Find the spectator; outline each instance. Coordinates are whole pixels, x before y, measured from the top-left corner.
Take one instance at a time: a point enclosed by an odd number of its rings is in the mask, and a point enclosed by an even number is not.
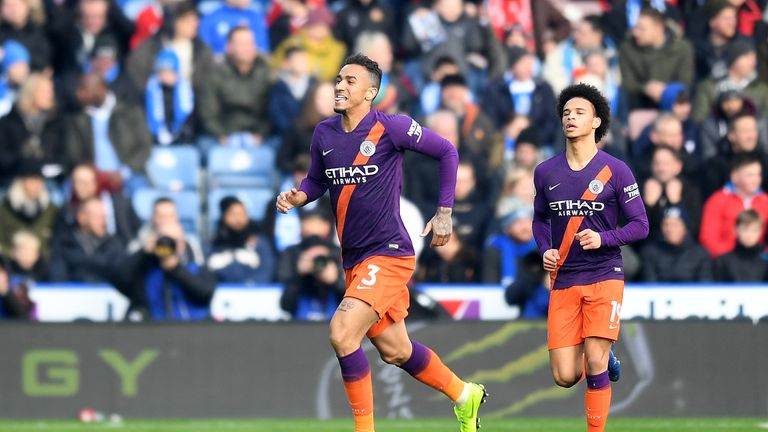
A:
[[[163,20],[167,19],[168,11],[169,6],[177,4],[178,0],[161,0],[147,4],[141,4],[141,2],[137,2],[142,8],[135,13],[135,31],[130,39],[129,47],[132,52],[141,45],[144,41],[153,36],[165,25]],[[126,6],[130,6],[132,2],[128,1],[121,6],[125,10]],[[126,10],[126,14],[130,14]]]
[[[697,185],[683,176],[683,160],[679,152],[668,146],[656,146],[653,155],[651,170],[652,175],[643,184],[642,195],[647,211],[651,235],[648,237],[652,240],[660,238],[661,234],[660,230],[663,214],[668,207],[679,207],[685,210],[689,217],[688,228],[692,238],[698,238],[699,229],[701,221],[702,201],[701,192]]]
[[[768,157],[765,152],[766,142],[760,142],[758,120],[754,115],[744,112],[733,117],[728,126],[728,132],[722,143],[717,147],[726,148],[726,152],[717,155],[706,161],[707,175],[703,182],[706,194],[710,195],[725,185],[729,178],[731,162],[737,154],[749,154],[760,161],[763,171],[768,170]],[[766,187],[768,179],[764,179],[762,186]]]
[[[330,102],[335,96],[334,84],[323,82],[316,85],[308,91],[307,97],[303,107],[301,115],[284,137],[277,155],[277,164],[282,171],[287,173],[291,170],[292,162],[302,155],[309,155],[311,139],[316,125],[321,121],[333,115],[333,106]]]
[[[280,64],[285,52],[289,47],[300,46],[308,53],[311,74],[320,81],[334,81],[343,61],[347,48],[344,44],[334,38],[331,29],[335,22],[335,17],[325,6],[311,10],[303,27],[297,34],[283,41],[275,50],[272,61],[276,64]]]
[[[166,145],[193,142],[196,129],[194,107],[195,95],[191,84],[180,75],[179,59],[173,50],[165,49],[159,53],[155,63],[155,73],[150,77],[145,90],[145,105],[148,128],[154,139],[154,142],[160,145]]]
[[[549,273],[544,271],[541,262],[541,256],[538,251],[532,251],[519,258],[517,278],[505,288],[505,302],[511,306],[517,306],[520,310],[519,318],[528,319],[534,319],[545,318],[548,314],[548,309],[550,293],[550,278]]]
[[[12,238],[12,249],[10,252],[10,273],[12,277],[16,277],[25,281],[46,281],[49,277],[48,263],[41,255],[41,244],[40,239],[30,232],[24,231],[17,231]]]
[[[271,4],[273,5],[269,14],[268,20],[272,17],[269,27],[269,38],[271,47],[278,47],[282,42],[298,33],[306,22],[310,11],[314,6],[312,1],[304,0],[277,0]]]
[[[508,171],[505,175],[501,189],[500,197],[497,204],[496,213],[497,217],[501,217],[508,206],[510,197],[532,206],[534,202],[533,171],[522,168],[517,168]]]
[[[269,115],[268,111],[270,79],[270,69],[266,61],[259,56],[259,52],[253,41],[253,33],[248,27],[237,27],[230,32],[227,48],[227,56],[225,62],[215,67],[202,94],[198,107],[200,112],[200,120],[206,133],[213,137],[199,140],[204,154],[217,143],[235,145],[262,145],[269,134]]]
[[[445,245],[439,248],[430,248],[421,256],[415,277],[418,282],[444,283],[476,283],[480,281],[480,256],[476,249],[464,241],[463,237],[455,229],[453,234]]]
[[[693,240],[688,232],[687,221],[687,215],[681,207],[670,207],[665,210],[661,223],[662,239],[647,246],[642,253],[643,262],[642,281],[647,282],[713,282],[712,263],[706,251]]]
[[[218,222],[213,243],[213,249],[208,259],[208,267],[214,274],[218,282],[247,283],[267,283],[272,282],[275,269],[275,260],[272,248],[255,222],[249,219],[245,206],[240,200],[231,196],[222,199],[219,203],[221,218]]]
[[[692,117],[694,121],[698,123],[702,122],[715,107],[715,103],[720,94],[730,90],[734,90],[742,93],[753,101],[759,113],[768,113],[768,85],[758,79],[757,70],[757,58],[755,49],[749,42],[739,41],[731,45],[726,52],[725,57],[727,72],[725,76],[719,80],[709,79],[702,81],[697,87],[694,100]]]
[[[383,73],[379,90],[373,102],[373,109],[390,114],[396,114],[402,112],[411,112],[416,98],[415,90],[409,79],[404,75],[393,70],[394,53],[391,41],[385,33],[380,32],[364,31],[359,35],[355,44],[354,52],[362,53],[377,62]]]
[[[542,78],[552,86],[554,93],[558,93],[572,83],[580,80],[587,72],[587,58],[592,54],[602,54],[608,65],[608,73],[617,82],[620,74],[619,73],[617,51],[614,41],[605,35],[600,17],[596,15],[589,15],[578,21],[573,27],[571,36],[557,45],[555,49],[546,56],[542,71]]]
[[[26,320],[31,318],[32,306],[28,296],[28,287],[24,284],[14,284],[8,272],[8,264],[2,259],[0,259],[0,319],[13,319]]]
[[[589,53],[585,57],[585,63],[583,75],[577,81],[593,85],[604,95],[608,101],[612,113],[617,117],[622,119],[626,117],[626,108],[625,99],[622,95],[620,83],[620,74],[618,70],[618,62],[614,65],[610,64],[608,59],[603,52],[599,51]],[[663,94],[661,104],[663,110],[664,99]]]
[[[716,281],[730,283],[739,282],[743,283],[754,282],[765,282],[768,278],[768,261],[763,254],[761,241],[764,222],[761,215],[753,209],[743,210],[738,216],[735,227],[736,235],[736,245],[735,249],[717,258],[714,265]]]
[[[250,29],[249,37],[260,52],[266,53],[270,52],[268,29],[264,14],[251,6],[251,0],[225,0],[222,6],[210,14],[204,17],[200,25],[200,37],[211,49],[216,56],[222,56],[228,48],[230,40],[230,34],[235,28],[242,27]]]
[[[143,248],[134,253],[120,266],[122,282],[117,287],[131,302],[125,319],[132,321],[155,320],[202,320],[210,318],[210,304],[216,288],[216,280],[203,264],[198,264],[185,239],[185,234],[179,222],[167,221],[157,227],[156,235],[144,244]]]
[[[91,56],[84,67],[84,72],[94,72],[101,76],[116,97],[130,104],[141,104],[139,87],[134,82],[130,75],[122,69],[118,43],[110,34],[98,39],[93,48]],[[70,73],[66,83],[67,89],[71,94],[66,94],[66,98],[70,101],[70,105],[77,109],[75,90],[77,86],[77,81],[80,75],[80,71]]]
[[[78,100],[83,109],[71,115],[67,122],[66,146],[69,159],[75,164],[92,162],[98,171],[105,173],[110,180],[108,188],[112,191],[126,191],[129,196],[137,189],[149,185],[144,173],[145,165],[152,147],[152,139],[146,126],[147,123],[141,108],[127,104],[110,92],[103,79],[94,72],[82,76],[78,82],[77,93]]]
[[[518,168],[528,170],[532,172],[536,165],[543,160],[539,152],[538,134],[536,132],[534,127],[526,127],[519,132],[516,138],[505,137],[505,151],[506,171],[510,171]]]
[[[441,88],[440,84],[443,78],[449,75],[459,75],[461,72],[460,68],[452,58],[448,56],[444,56],[437,59],[432,69],[429,74],[429,80],[423,88],[420,94],[420,103],[421,113],[426,116],[430,115],[440,108],[441,96]]]
[[[117,237],[123,245],[127,245],[136,235],[141,223],[130,202],[120,193],[111,192],[104,187],[105,177],[101,178],[92,164],[79,164],[72,170],[71,179],[71,187],[72,191],[69,200],[65,201],[58,215],[54,231],[61,232],[76,230],[78,225],[77,216],[77,209],[80,204],[91,199],[99,199],[105,208],[106,231],[109,235]]]
[[[70,10],[69,5],[55,2],[50,9],[49,37],[52,44],[54,69],[58,75],[81,72],[92,55],[93,49],[101,38],[114,38],[117,42],[120,49],[118,57],[121,61],[128,50],[129,40],[133,33],[135,28],[133,24],[122,12],[113,0],[76,0],[76,10]]]
[[[31,74],[22,87],[17,102],[8,115],[0,119],[0,185],[7,185],[12,178],[14,170],[24,161],[35,161],[49,166],[46,173],[51,176],[67,171],[70,165],[67,157],[62,136],[65,129],[65,124],[55,105],[54,88],[53,81],[47,76],[40,74]]]
[[[334,28],[334,34],[336,38],[348,46],[352,46],[356,44],[360,35],[364,32],[369,32],[384,33],[390,42],[398,39],[397,30],[397,24],[395,20],[397,16],[387,3],[381,0],[350,0],[337,14],[337,24]],[[361,52],[359,49],[354,52]]]
[[[476,252],[482,248],[488,226],[491,209],[484,199],[477,187],[478,183],[475,170],[475,166],[471,161],[463,160],[458,165],[454,209],[453,207],[454,229],[462,238],[462,244]]]
[[[491,119],[481,110],[479,106],[472,102],[470,92],[465,79],[460,75],[445,76],[441,82],[441,103],[442,107],[451,111],[458,117],[460,128],[460,147],[462,151],[470,153],[486,161],[491,170],[500,165],[502,159],[503,151],[501,140],[497,136]]]
[[[571,23],[563,14],[558,5],[549,1],[521,0],[490,0],[488,4],[487,16],[490,26],[498,39],[505,40],[507,46],[511,46],[510,40],[516,32],[526,39],[521,46],[525,46],[530,49],[536,51],[537,55],[544,59],[549,53],[548,47],[557,43],[567,38],[571,31]]]
[[[269,109],[271,120],[275,135],[282,136],[294,129],[294,122],[298,119],[310,89],[315,87],[317,80],[309,74],[309,59],[306,51],[298,45],[286,50],[281,68],[277,72],[277,79],[272,86],[270,92],[270,104]],[[288,164],[292,161],[285,161],[278,157],[278,163]],[[325,101],[324,105],[330,105]]]
[[[189,1],[183,0],[167,5],[164,9],[163,25],[159,32],[148,39],[130,53],[126,62],[126,70],[136,84],[143,88],[152,74],[158,54],[165,49],[169,49],[176,53],[179,62],[179,73],[181,78],[191,83],[195,93],[200,94],[211,73],[214,66],[214,59],[211,50],[198,36],[198,30],[200,21],[194,4]]]
[[[757,0],[729,0],[727,1],[737,9],[737,32],[745,36],[750,37],[754,35],[756,40],[761,40],[756,32],[756,24],[763,20],[763,14],[761,10],[761,6],[764,2]],[[707,28],[707,16],[711,7],[715,6],[719,6],[720,0],[710,0],[704,1],[701,0],[692,2],[680,2],[690,10],[684,12],[686,18],[686,34],[690,40],[706,36]]]
[[[627,39],[621,44],[619,52],[619,62],[621,73],[623,90],[627,93],[629,109],[644,108],[657,108],[667,85],[672,82],[679,82],[690,88],[694,77],[694,60],[693,49],[689,42],[671,32],[666,27],[663,15],[655,9],[643,8],[632,31],[632,37]]]
[[[1,0],[0,5],[0,41],[11,39],[16,41],[24,46],[30,54],[29,66],[34,71],[42,71],[51,67],[51,47],[45,31],[46,15],[42,0]]]
[[[137,235],[128,245],[128,253],[133,254],[141,250],[147,252],[151,252],[154,248],[158,238],[162,235],[161,231],[164,226],[173,226],[181,224],[176,206],[172,199],[165,197],[157,199],[154,203],[150,221],[142,226],[139,230]],[[196,236],[184,232],[184,256],[198,266],[204,265],[205,261],[201,245]]]
[[[124,245],[117,236],[110,235],[107,231],[105,209],[103,203],[97,198],[90,198],[80,203],[76,210],[77,227],[64,226],[62,231],[55,232],[50,262],[50,277],[52,281],[71,282],[84,282],[88,283],[105,282],[115,285],[119,282],[116,277],[117,269],[126,258]]]
[[[642,11],[645,7],[659,12],[663,20],[670,23],[677,23],[681,21],[681,12],[678,6],[679,3],[690,3],[674,0],[600,0],[607,7],[607,11],[602,16],[606,32],[614,41],[621,41],[640,23]]]
[[[713,258],[717,257],[733,250],[736,244],[736,234],[734,229],[739,213],[746,209],[754,209],[762,216],[763,224],[763,234],[765,230],[765,223],[768,219],[768,195],[759,188],[762,181],[762,170],[760,161],[750,154],[735,155],[731,163],[730,182],[707,199],[703,207],[701,232],[699,238],[701,244]]]
[[[725,76],[727,71],[725,60],[728,49],[735,43],[748,42],[748,39],[738,33],[737,26],[737,8],[728,0],[709,0],[705,6],[707,26],[706,33],[699,37],[691,39],[695,50],[696,58],[696,74],[698,80],[709,78],[719,79]]]
[[[297,245],[287,248],[279,258],[277,280],[285,285],[280,301],[281,308],[292,315],[295,320],[329,320],[344,294],[344,278],[343,269],[339,260],[340,252],[331,240],[332,226],[330,217],[325,209],[317,208],[315,210],[303,212],[301,216],[301,242]]]
[[[756,109],[750,99],[744,97],[739,91],[729,90],[719,94],[717,101],[712,111],[701,124],[698,143],[699,154],[702,160],[706,160],[718,155],[726,154],[730,152],[729,144],[726,138],[728,131],[728,126],[735,117],[742,113],[756,114]],[[765,120],[761,118],[758,121],[759,135],[758,142],[768,143],[768,131]]]
[[[58,209],[52,203],[44,182],[41,165],[33,161],[23,161],[15,168],[16,175],[0,204],[0,249],[7,251],[11,249],[13,236],[16,232],[24,230],[33,234],[40,240],[42,255],[47,257],[50,238]]]
[[[552,88],[544,81],[535,78],[533,69],[535,58],[524,49],[517,47],[513,47],[508,50],[509,69],[504,76],[490,82],[483,101],[483,109],[499,129],[517,117],[527,117],[532,125],[536,125],[538,140],[541,145],[550,147],[555,144],[556,137],[560,132],[558,117],[552,108],[555,104],[555,99]]]
[[[698,177],[699,162],[695,155],[687,152],[684,146],[685,139],[682,122],[672,114],[666,113],[660,115],[654,120],[652,129],[649,135],[651,145],[639,150],[635,150],[639,155],[635,160],[634,168],[638,179],[641,183],[651,176],[653,155],[656,147],[663,146],[670,147],[677,152],[682,159],[683,163],[683,175],[687,177],[691,180],[700,181]]]
[[[502,201],[500,209],[500,219],[501,233],[489,237],[487,241],[483,261],[483,282],[508,285],[515,280],[517,273],[517,260],[522,256],[533,250],[536,250],[536,244],[532,232],[533,208],[528,204],[513,198]]]
[[[29,60],[29,53],[25,47],[19,43],[13,40],[6,40],[0,47],[0,119],[8,114],[11,110],[18,97],[21,87],[30,75]]]

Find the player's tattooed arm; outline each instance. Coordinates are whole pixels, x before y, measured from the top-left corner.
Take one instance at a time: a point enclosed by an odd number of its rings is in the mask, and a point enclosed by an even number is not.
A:
[[[452,232],[452,209],[448,207],[439,207],[436,213],[433,217],[427,224],[421,236],[424,237],[432,230],[433,235],[430,247],[437,247],[445,245],[450,239]]]
[[[354,308],[355,304],[351,301],[347,299],[343,299],[337,309],[340,311],[345,312],[350,310]]]

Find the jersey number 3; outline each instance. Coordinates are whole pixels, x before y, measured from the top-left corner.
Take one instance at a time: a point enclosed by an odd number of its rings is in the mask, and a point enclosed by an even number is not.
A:
[[[368,267],[369,271],[367,276],[369,276],[366,278],[361,280],[361,283],[367,286],[372,286],[376,283],[377,279],[376,274],[380,269],[381,268],[377,266],[369,263]]]

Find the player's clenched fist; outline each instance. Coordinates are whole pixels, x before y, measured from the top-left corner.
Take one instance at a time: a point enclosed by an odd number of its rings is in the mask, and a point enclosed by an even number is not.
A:
[[[560,258],[559,251],[556,249],[548,249],[543,255],[543,268],[547,271],[553,271],[557,268],[558,262]]]
[[[280,192],[277,198],[276,204],[276,208],[279,212],[283,213],[287,213],[290,209],[303,206],[307,202],[307,197],[306,193],[302,191],[298,191],[296,188],[292,188],[290,191],[284,192]]]
[[[583,249],[583,250],[587,250],[598,249],[601,245],[601,239],[599,233],[591,230],[592,229],[585,229],[575,235],[575,240],[579,242]]]

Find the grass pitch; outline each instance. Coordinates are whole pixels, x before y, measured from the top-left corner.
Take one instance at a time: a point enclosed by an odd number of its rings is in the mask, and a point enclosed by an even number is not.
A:
[[[280,420],[276,419],[262,420],[128,420],[118,423],[106,423],[84,424],[74,421],[0,421],[0,432],[35,432],[44,431],[67,432],[92,432],[99,431],[140,432],[351,432],[353,429],[351,420],[320,421],[316,420]],[[694,432],[768,432],[768,419],[744,418],[635,418],[617,417],[609,420],[607,432],[650,432],[655,431]],[[585,423],[583,419],[510,418],[512,419],[483,419],[481,432],[505,432],[509,431],[530,432],[580,432],[585,430]],[[452,432],[458,430],[455,421],[447,419],[421,419],[417,420],[377,420],[377,432]]]

